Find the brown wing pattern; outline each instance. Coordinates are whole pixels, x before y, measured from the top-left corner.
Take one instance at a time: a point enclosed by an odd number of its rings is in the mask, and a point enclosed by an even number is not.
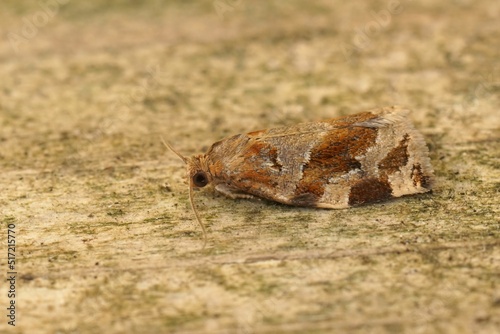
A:
[[[256,131],[228,138],[215,144],[207,154],[215,184],[221,184],[235,192],[248,194],[287,204],[305,206],[315,206],[329,208],[341,208],[407,194],[427,191],[430,186],[432,171],[423,139],[406,118],[406,111],[395,108],[383,108],[346,117],[273,129]]]

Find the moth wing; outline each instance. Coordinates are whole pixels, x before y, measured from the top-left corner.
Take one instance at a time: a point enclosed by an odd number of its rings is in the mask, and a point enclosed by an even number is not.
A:
[[[361,204],[409,194],[428,191],[432,174],[426,146],[421,136],[407,119],[408,110],[397,107],[374,109],[363,113],[340,118],[279,128],[251,132],[229,138],[218,143],[217,149],[212,152],[213,160],[218,160],[218,171],[215,178],[217,182],[224,184],[224,188],[235,194],[247,194],[287,204],[328,208],[345,208],[355,204]]]

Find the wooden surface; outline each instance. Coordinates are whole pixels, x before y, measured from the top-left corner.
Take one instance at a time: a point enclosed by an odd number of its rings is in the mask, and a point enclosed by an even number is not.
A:
[[[9,326],[2,312],[1,333],[329,333],[333,332],[390,333],[494,333],[500,329],[500,117],[499,87],[500,3],[492,1],[403,1],[395,12],[389,2],[287,1],[144,2],[115,1],[67,2],[44,19],[40,2],[9,0],[0,4],[0,193],[2,254],[0,308],[7,308],[7,225],[16,224],[16,327]],[[161,144],[161,135],[185,155],[204,152],[213,142],[231,134],[348,114],[368,108],[397,104],[413,109],[412,118],[427,140],[438,181],[433,193],[380,204],[336,211],[294,208],[263,201],[231,200],[204,190],[194,196],[209,236],[207,248],[202,250],[202,236],[188,202],[184,165]]]

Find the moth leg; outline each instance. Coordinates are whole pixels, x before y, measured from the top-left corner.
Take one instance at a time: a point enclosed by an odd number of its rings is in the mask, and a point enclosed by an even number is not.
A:
[[[235,191],[231,189],[226,185],[222,184],[219,184],[215,186],[215,190],[224,195],[232,199],[244,198],[245,199],[252,199],[256,198],[255,196],[245,193]]]

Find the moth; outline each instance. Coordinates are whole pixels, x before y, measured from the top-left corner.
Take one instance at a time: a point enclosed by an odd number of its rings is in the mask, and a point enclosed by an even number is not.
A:
[[[211,185],[218,192],[233,199],[240,198],[261,198],[289,205],[330,209],[342,209],[358,205],[383,201],[397,197],[428,192],[433,184],[433,172],[427,147],[422,135],[415,129],[408,116],[410,110],[397,106],[369,110],[348,116],[256,131],[232,136],[214,143],[206,153],[186,158],[166,143],[168,148],[181,158],[187,166],[190,203],[206,239],[206,232],[193,203],[193,188],[201,188]]]

